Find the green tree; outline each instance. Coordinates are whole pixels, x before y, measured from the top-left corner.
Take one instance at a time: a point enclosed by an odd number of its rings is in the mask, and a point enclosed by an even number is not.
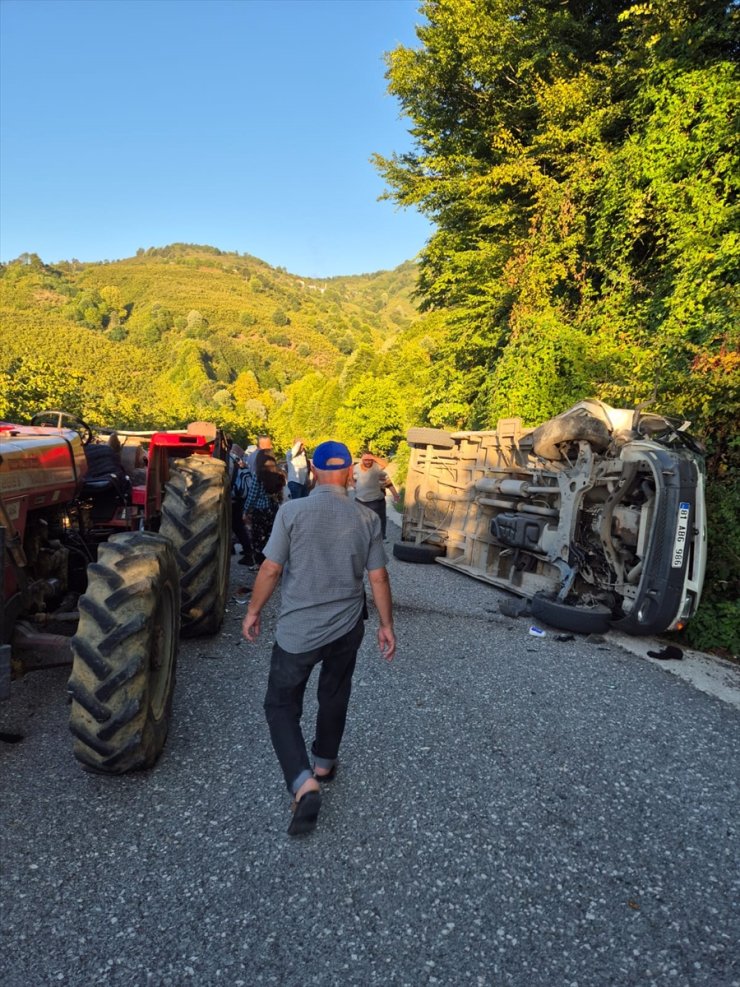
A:
[[[209,323],[205,316],[199,311],[194,309],[188,313],[186,321],[186,333],[189,337],[197,339],[206,338],[209,334]]]
[[[402,409],[393,383],[386,379],[368,378],[353,386],[337,411],[336,422],[338,435],[358,455],[365,447],[377,453],[386,455],[396,447],[403,437],[404,425]]]
[[[33,415],[44,409],[59,408],[84,418],[85,406],[85,395],[84,378],[81,373],[54,366],[43,358],[20,358],[12,361],[6,370],[0,370],[0,419],[22,424],[28,422]]]
[[[728,421],[738,420],[738,303],[740,244],[737,237],[738,5],[720,0],[653,0],[649,3],[565,0],[426,0],[418,48],[399,47],[388,56],[388,86],[411,121],[412,152],[375,160],[388,184],[388,196],[427,215],[437,228],[420,259],[419,291],[423,308],[438,313],[445,327],[424,381],[423,413],[431,424],[488,426],[501,414],[520,414],[532,424],[562,410],[576,398],[592,395],[619,404],[635,404],[658,386],[660,404],[691,417],[708,438],[712,481],[723,486],[737,476],[740,452]]]
[[[270,427],[273,438],[281,448],[286,449],[291,445],[296,435],[301,435],[310,447],[325,439],[334,437],[336,417],[341,400],[341,392],[338,382],[334,379],[318,373],[310,373],[287,386],[284,401],[271,412]]]
[[[675,343],[677,334],[714,352],[730,342],[719,326],[727,326],[738,253],[732,229],[737,168],[733,169],[738,75],[730,58],[734,4],[660,0],[652,4],[549,2],[479,4],[474,0],[433,0],[422,7],[428,23],[419,29],[420,49],[397,48],[388,58],[389,86],[410,118],[416,145],[413,153],[376,160],[389,185],[388,195],[427,214],[438,227],[421,259],[419,288],[423,307],[446,312],[447,338],[435,355],[428,415],[483,422],[499,410],[492,401],[495,368],[512,340],[527,351],[536,350],[540,319],[563,326],[576,348],[571,363],[589,346],[586,336],[597,336],[613,354],[625,343],[643,352],[640,366],[664,369],[666,394],[686,397],[685,389],[669,386],[671,364],[681,380],[697,351]],[[643,396],[653,385],[623,360],[617,360],[608,379],[611,392]],[[537,406],[555,413],[565,392],[546,387]],[[707,288],[699,298],[697,276]]]
[[[238,407],[244,405],[249,401],[258,398],[260,391],[260,387],[256,376],[252,370],[244,370],[238,375],[231,388],[234,401]]]
[[[368,376],[373,376],[375,371],[380,369],[377,355],[371,347],[365,344],[358,346],[346,362],[339,380],[343,391],[347,391],[356,383]]]

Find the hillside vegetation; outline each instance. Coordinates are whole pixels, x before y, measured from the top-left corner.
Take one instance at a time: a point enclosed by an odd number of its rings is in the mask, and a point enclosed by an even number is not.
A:
[[[420,260],[420,308],[437,314],[442,327],[422,402],[423,416],[433,424],[458,422],[485,428],[501,416],[516,415],[533,425],[590,394],[620,407],[652,399],[654,407],[689,418],[707,445],[710,557],[703,606],[689,628],[697,643],[721,642],[736,654],[740,651],[740,436],[740,336],[739,139],[740,80],[738,74],[740,7],[725,0],[593,0],[521,0],[482,4],[477,0],[425,0],[418,47],[399,46],[387,58],[389,87],[412,125],[413,151],[376,161],[397,204],[418,208],[436,228]]]
[[[412,296],[416,268],[410,262],[391,272],[314,281],[296,277],[252,257],[225,253],[213,247],[178,244],[139,251],[135,259],[88,264],[72,261],[50,266],[34,255],[26,255],[0,269],[0,327],[4,384],[0,393],[0,415],[25,418],[44,405],[67,407],[92,423],[143,428],[170,426],[201,418],[215,419],[244,444],[266,429],[285,447],[300,432],[311,444],[334,432],[340,414],[343,434],[356,445],[372,442],[384,453],[396,445],[410,421],[399,419],[390,429],[380,420],[376,429],[354,420],[351,409],[366,402],[356,386],[384,373],[386,355],[418,315]],[[386,409],[371,408],[372,417]]]

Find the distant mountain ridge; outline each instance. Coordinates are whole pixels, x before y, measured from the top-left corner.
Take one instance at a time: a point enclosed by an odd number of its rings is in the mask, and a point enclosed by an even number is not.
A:
[[[95,415],[141,426],[207,412],[233,422],[244,419],[245,404],[252,401],[250,425],[260,416],[266,424],[271,409],[282,403],[288,387],[313,372],[338,382],[359,351],[386,352],[419,315],[413,298],[417,266],[410,261],[391,271],[323,279],[300,278],[249,255],[225,252],[210,246],[179,243],[138,251],[135,257],[112,262],[47,264],[30,253],[0,267],[0,337],[4,343],[0,368],[17,377],[23,366],[30,375],[48,376],[48,371],[34,369],[40,362],[80,385],[69,397]],[[43,382],[38,379],[39,403],[43,403]]]

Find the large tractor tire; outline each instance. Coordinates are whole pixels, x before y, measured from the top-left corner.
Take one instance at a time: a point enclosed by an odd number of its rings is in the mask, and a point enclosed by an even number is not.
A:
[[[174,547],[179,570],[182,596],[181,633],[187,637],[217,634],[223,621],[228,590],[231,546],[231,510],[228,478],[225,465],[222,461],[195,454],[187,459],[177,460],[166,488],[159,534],[168,538]]]
[[[152,767],[163,749],[170,723],[179,633],[180,590],[176,560],[171,545],[159,535],[141,532],[118,533],[99,547],[98,561],[88,566],[88,587],[79,602],[80,622],[72,640],[73,666],[68,688],[72,698],[70,728],[75,738],[74,755],[88,770],[113,774]]]

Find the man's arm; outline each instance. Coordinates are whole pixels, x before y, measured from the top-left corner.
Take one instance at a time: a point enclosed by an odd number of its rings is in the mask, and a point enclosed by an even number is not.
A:
[[[254,584],[250,601],[247,612],[243,621],[242,633],[247,640],[255,641],[260,633],[260,613],[274,591],[280,579],[282,572],[282,566],[266,558],[261,566]]]
[[[399,498],[398,492],[395,486],[385,470],[381,470],[380,485],[384,494],[387,490],[391,492],[394,502],[397,502]]]
[[[368,571],[371,590],[374,602],[379,614],[380,624],[378,631],[378,641],[381,653],[386,660],[390,661],[394,656],[396,649],[396,640],[393,626],[392,607],[392,600],[389,576],[386,567]]]

